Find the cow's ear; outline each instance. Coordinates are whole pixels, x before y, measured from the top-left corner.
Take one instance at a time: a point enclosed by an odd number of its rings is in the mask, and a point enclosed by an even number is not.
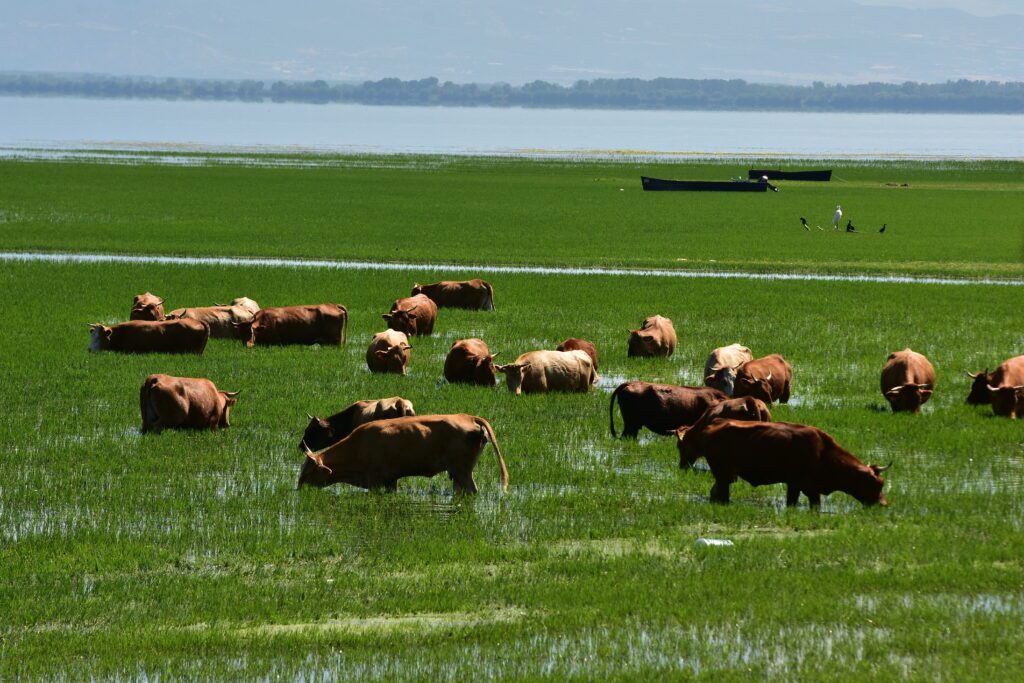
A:
[[[112,329],[105,326],[101,328],[101,333],[102,337],[106,339],[110,339],[112,335]]]
[[[686,434],[689,429],[690,428],[686,426],[682,426],[684,427],[679,427],[676,431],[677,441],[683,441]]]

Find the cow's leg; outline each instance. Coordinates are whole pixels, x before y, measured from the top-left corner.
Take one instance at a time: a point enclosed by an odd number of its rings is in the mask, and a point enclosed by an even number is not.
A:
[[[799,496],[801,492],[799,486],[790,482],[787,486],[786,505],[790,507],[794,507],[798,504]]]
[[[786,404],[788,403],[790,397],[791,383],[788,379],[784,384],[782,392],[779,399],[781,403]]]
[[[730,495],[730,484],[724,481],[716,480],[715,484],[712,487],[710,494],[710,500],[713,502],[725,504],[729,503]]]
[[[385,481],[383,485],[384,490],[388,492],[397,492],[398,488],[398,478]]]
[[[452,478],[454,489],[456,493],[468,493],[475,494],[478,490],[471,471],[463,473],[464,472],[450,472]]]

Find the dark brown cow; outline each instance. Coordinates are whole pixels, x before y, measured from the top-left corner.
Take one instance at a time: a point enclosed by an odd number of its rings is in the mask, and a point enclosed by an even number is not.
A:
[[[563,351],[580,350],[585,352],[591,358],[594,370],[598,371],[598,354],[595,345],[591,342],[582,339],[574,338],[569,338],[562,342],[556,349],[558,351]]]
[[[617,436],[614,421],[614,411],[617,399],[624,423],[622,436],[636,438],[642,426],[658,434],[666,435],[685,425],[692,425],[710,408],[728,398],[722,391],[708,387],[691,387],[649,383],[640,381],[621,383],[612,393],[610,401],[610,428],[612,436]]]
[[[208,379],[177,377],[161,374],[153,374],[148,377],[140,388],[140,407],[142,419],[141,432],[159,432],[167,428],[218,429],[230,427],[229,414],[240,392],[219,391],[214,383]]]
[[[452,480],[456,492],[477,493],[477,487],[473,477],[473,471],[488,440],[493,445],[500,469],[502,490],[507,491],[508,473],[492,427],[484,418],[465,414],[406,417],[369,422],[358,427],[346,438],[319,452],[304,448],[306,459],[300,473],[298,485],[324,487],[341,482],[368,489],[397,490],[398,479],[410,476],[432,477],[445,471]]]
[[[437,305],[426,295],[421,294],[416,296],[399,299],[395,301],[389,313],[381,315],[390,328],[402,332],[410,336],[424,336],[432,334],[437,315]]]
[[[374,335],[367,350],[366,357],[367,366],[371,372],[380,373],[406,374],[411,352],[407,337],[404,333],[389,329]]]
[[[133,302],[130,313],[130,320],[160,321],[164,319],[164,309],[163,307],[164,299],[157,297],[149,292],[135,296]]]
[[[991,404],[992,393],[989,389],[989,384],[991,377],[988,367],[984,372],[974,373],[967,372],[966,374],[972,379],[972,386],[966,401],[968,404],[977,405],[984,405]]]
[[[698,421],[698,423],[715,419],[731,419],[749,421],[772,422],[772,416],[768,406],[761,400],[748,395],[744,397],[728,399],[710,407]]]
[[[789,403],[792,377],[792,369],[788,362],[779,354],[772,354],[761,358],[746,362],[737,369],[736,379],[733,396],[737,398],[750,395],[760,399],[769,405],[774,402]]]
[[[183,319],[187,318],[202,321],[209,324],[212,338],[221,338],[238,339],[243,334],[241,324],[251,322],[254,315],[246,308],[239,306],[228,306],[218,305],[207,307],[179,308],[172,311],[166,315],[166,319]]]
[[[378,420],[416,415],[411,401],[398,397],[376,400],[363,400],[352,404],[343,410],[325,419],[306,414],[310,419],[298,448],[303,452],[302,443],[314,451],[319,451],[345,438],[359,425]]]
[[[495,310],[493,288],[490,283],[481,279],[474,279],[466,281],[444,281],[432,284],[422,285],[416,282],[411,290],[411,296],[424,295],[430,298],[439,307],[449,307],[482,310]]]
[[[89,351],[188,353],[203,354],[210,335],[209,328],[204,322],[192,320],[145,321],[138,320],[107,326],[97,323],[90,325],[91,339]]]
[[[491,354],[485,342],[478,338],[469,338],[454,342],[446,358],[444,365],[444,377],[450,383],[463,383],[487,386],[493,386],[496,381],[496,371],[493,360],[498,354]]]
[[[347,342],[347,330],[348,312],[344,306],[332,303],[265,308],[257,312],[251,320],[234,324],[240,331],[239,337],[243,339],[246,347],[257,345],[325,344],[338,345]]]
[[[847,493],[865,505],[888,504],[882,492],[885,481],[878,475],[889,467],[866,465],[839,445],[832,436],[815,427],[783,422],[756,422],[716,419],[678,432],[678,443],[681,469],[689,467],[701,456],[705,457],[715,480],[710,497],[713,502],[729,503],[730,485],[740,478],[755,486],[782,483],[787,485],[786,504],[796,505],[801,492],[807,497],[812,508],[820,506],[821,496],[840,491]]]
[[[988,389],[991,395],[991,401],[994,415],[1007,416],[1013,419],[1024,414],[1024,356],[1018,356],[1005,361],[992,372],[989,379]]]
[[[659,315],[654,315],[645,319],[639,329],[629,331],[628,349],[627,353],[628,357],[669,357],[674,353],[677,343],[677,337],[671,320]]]
[[[934,368],[925,356],[906,347],[904,350],[890,354],[881,374],[880,387],[893,412],[911,412],[918,415],[921,406],[930,399],[934,390],[936,377]]]

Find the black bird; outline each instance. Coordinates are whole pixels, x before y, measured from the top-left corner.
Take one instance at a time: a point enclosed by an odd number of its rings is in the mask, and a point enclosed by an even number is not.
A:
[[[848,223],[846,227],[846,232],[851,233],[856,232],[856,230],[851,221],[848,220]]]
[[[880,235],[882,233],[885,233],[887,226],[887,224],[883,224],[882,228],[879,231]]]
[[[805,231],[809,231],[810,228],[804,217],[800,217],[800,220],[802,225],[805,230]]]

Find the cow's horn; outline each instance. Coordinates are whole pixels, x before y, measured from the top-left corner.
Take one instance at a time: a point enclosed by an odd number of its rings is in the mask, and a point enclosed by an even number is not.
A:
[[[223,392],[226,396],[231,397],[236,397],[240,394],[242,390],[232,392],[228,391]]]
[[[966,375],[973,379],[977,378],[981,373],[972,373],[968,371],[964,371]]]
[[[1000,387],[994,387],[990,385],[986,385],[990,392],[994,393],[999,391]]]
[[[768,374],[765,378],[765,381],[771,381],[772,377],[772,373],[770,370]]]
[[[1012,389],[1017,390],[1019,390],[1024,389],[1024,385],[1015,385],[1017,386],[1013,386]]]
[[[902,388],[901,386],[896,386],[884,392],[886,396],[899,394]]]
[[[916,388],[920,389],[924,389],[929,387],[930,385],[927,383],[923,383],[919,384],[915,384]]]
[[[162,305],[165,301],[165,299],[161,298],[159,298],[157,302],[158,305]]]
[[[319,419],[312,415],[307,412],[306,414],[305,412],[306,417],[311,421],[318,420]],[[303,440],[303,444],[304,446],[304,442]]]
[[[890,469],[891,468],[893,463],[891,461],[888,465],[882,466],[875,466],[877,473],[881,473],[886,471]]]
[[[220,303],[216,303],[216,301],[213,305],[217,307],[220,307],[227,306],[227,304]]]
[[[492,354],[490,354],[490,359],[493,361],[494,358],[498,356],[501,352],[499,351]]]
[[[414,304],[414,305],[407,309],[404,310],[408,313],[410,313],[412,312],[418,308],[418,304]]]

